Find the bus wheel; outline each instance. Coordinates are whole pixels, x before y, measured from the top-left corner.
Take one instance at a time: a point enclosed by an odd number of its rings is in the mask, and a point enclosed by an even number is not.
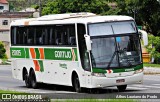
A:
[[[126,90],[127,86],[128,85],[119,85],[121,86],[117,86],[119,92],[124,92]]]
[[[29,78],[28,73],[25,73],[24,78],[25,84],[27,88],[30,88],[31,87],[31,83]]]
[[[38,84],[36,78],[35,72],[33,71],[31,71],[30,76],[31,84],[32,88],[36,89],[37,87],[38,89]]]
[[[73,86],[76,92],[81,92],[81,89],[79,79],[77,75],[75,75],[73,82],[74,80],[73,84],[74,82]]]

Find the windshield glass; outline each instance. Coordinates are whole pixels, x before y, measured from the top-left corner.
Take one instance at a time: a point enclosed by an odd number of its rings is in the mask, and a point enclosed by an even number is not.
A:
[[[121,34],[132,33],[136,33],[136,29],[135,25],[133,21],[127,21],[123,22],[113,22],[109,23],[107,22],[103,23],[89,24],[89,32],[90,36],[95,36],[106,35]]]
[[[91,37],[92,43],[92,47],[91,54],[92,64],[93,68],[109,68],[124,67],[128,67],[134,65],[141,64],[142,60],[141,59],[141,55],[139,39],[139,35],[137,34],[130,34],[130,35],[115,37]]]
[[[128,67],[140,64],[142,63],[141,54],[141,50],[140,45],[139,36],[137,33],[136,27],[134,21],[124,21],[118,22],[118,21],[116,22],[111,22],[95,23],[89,24],[88,27],[89,34],[91,37],[92,42],[91,59],[93,68],[111,68]]]

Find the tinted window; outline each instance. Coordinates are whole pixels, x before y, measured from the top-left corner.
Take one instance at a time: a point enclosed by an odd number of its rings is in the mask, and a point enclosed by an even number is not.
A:
[[[85,41],[84,34],[86,34],[85,25],[81,24],[79,24],[77,25],[78,39],[79,49],[81,62],[82,68],[87,71],[91,71],[90,63],[89,58],[89,53],[87,51],[86,45]]]
[[[55,25],[39,26],[28,26],[12,27],[11,30],[11,41],[12,45],[19,45],[24,46],[29,45],[55,45],[59,46],[64,45],[62,46],[76,45],[75,27],[75,25],[73,24],[71,25]]]

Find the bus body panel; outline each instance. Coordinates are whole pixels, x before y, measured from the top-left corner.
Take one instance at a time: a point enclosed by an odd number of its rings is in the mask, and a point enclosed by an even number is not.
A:
[[[143,70],[141,73],[135,74],[136,70],[143,69],[143,64],[139,68],[134,68],[134,70],[129,70],[132,66],[126,66],[124,69],[121,65],[121,69],[117,68],[115,72],[111,73],[107,73],[107,71],[110,65],[106,66],[107,68],[105,69],[101,68],[93,68],[91,56],[88,57],[90,65],[90,70],[84,68],[84,62],[80,53],[84,53],[79,48],[79,42],[83,42],[84,40],[80,38],[78,31],[80,31],[77,25],[80,24],[84,25],[86,30],[85,34],[89,35],[89,28],[87,28],[88,24],[95,23],[111,23],[120,22],[122,23],[128,21],[132,21],[131,25],[132,25],[135,31],[137,31],[133,18],[126,16],[106,16],[78,17],[64,18],[59,20],[57,19],[53,19],[52,16],[48,16],[48,18],[36,19],[30,19],[18,20],[11,23],[11,48],[12,70],[12,74],[15,79],[23,80],[23,69],[26,68],[28,73],[29,73],[32,67],[34,71],[36,76],[37,83],[38,82],[61,85],[72,86],[72,75],[74,71],[77,74],[80,82],[80,87],[91,88],[99,88],[103,87],[112,86],[125,85],[135,83],[142,80],[143,76]],[[100,77],[92,75],[95,73],[101,73],[105,74],[105,77]],[[125,35],[120,33],[119,36],[115,34],[113,38],[116,40],[115,37]],[[73,48],[71,44],[72,40],[76,42]],[[105,53],[106,49],[94,49],[99,51],[103,50]],[[67,47],[66,45],[62,46],[63,42],[67,42]],[[104,36],[110,37],[112,33]],[[119,38],[115,42],[123,40]],[[81,36],[82,37],[85,35],[82,35],[85,32],[82,32]],[[116,81],[122,79],[123,82]],[[22,43],[23,46],[20,46],[19,43]],[[85,46],[86,42],[81,44]],[[93,33],[97,32],[92,29]],[[96,34],[91,37],[95,38]],[[138,64],[133,66],[136,67],[140,64]],[[18,29],[20,33],[16,33]],[[46,39],[42,42],[42,38]],[[46,43],[46,45],[40,44],[42,43]],[[27,39],[23,41],[21,40],[27,38]],[[91,52],[93,49],[91,51],[87,51],[87,53]],[[61,41],[62,37],[64,41]],[[28,37],[33,38],[32,40]],[[138,32],[133,32],[136,34]],[[17,43],[18,39],[20,41]],[[112,64],[112,59],[110,63]],[[102,62],[98,64],[103,64]],[[128,33],[124,34],[129,35]],[[97,26],[93,26],[93,28],[95,27]],[[113,26],[112,28],[111,30],[113,30]],[[118,28],[117,26],[117,30],[119,30]],[[99,35],[103,38],[103,36]],[[86,50],[82,48],[82,50]],[[62,51],[62,53],[59,52]],[[110,52],[112,51],[107,51]],[[43,54],[45,55],[40,55]]]
[[[104,88],[103,87],[113,86],[124,85],[133,84],[139,82],[143,80],[143,72],[129,76],[121,77],[108,78],[104,77],[92,77],[92,85],[91,83],[90,88],[98,88],[96,87],[102,88],[100,87]],[[118,83],[115,81],[119,80],[122,80],[123,78],[125,82],[122,82]]]
[[[22,80],[23,80],[23,68],[26,68],[28,73],[29,73],[29,72],[32,67],[35,72],[37,81],[38,82],[53,84],[58,84],[63,85],[72,86],[71,77],[72,77],[72,72],[75,71],[78,75],[80,77],[80,81],[82,86],[85,86],[84,70],[79,70],[81,69],[78,64],[79,64],[78,62],[62,61],[48,61],[50,60],[44,61],[44,72],[36,71],[35,70],[34,64],[32,59],[17,59],[13,61],[12,60],[12,64],[14,64],[14,68],[12,65],[12,76],[17,79]],[[61,65],[62,63],[67,65],[68,66],[67,69],[59,67],[60,63]]]
[[[37,83],[38,82],[53,84],[57,84],[62,85],[72,86],[72,72],[74,71],[78,74],[80,82],[82,87],[84,87],[86,86],[85,77],[85,72],[81,66],[82,65],[78,62],[80,61],[74,61],[56,60],[42,60],[43,66],[39,66],[44,68],[42,70],[42,72],[40,67],[40,70],[36,70],[36,66],[34,60],[38,61],[38,60],[42,61],[40,59],[24,58],[12,58],[12,76],[17,79],[22,80],[23,80],[23,68],[26,68],[29,75],[31,68],[35,71]],[[22,47],[11,47],[11,53],[13,49],[19,48],[26,49]],[[26,47],[26,48],[30,48],[31,47]],[[57,48],[53,48],[51,49],[55,49]]]

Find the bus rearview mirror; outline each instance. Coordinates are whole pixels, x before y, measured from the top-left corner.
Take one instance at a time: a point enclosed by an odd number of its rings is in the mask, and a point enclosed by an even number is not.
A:
[[[143,42],[144,42],[144,46],[147,46],[148,44],[148,36],[146,31],[142,30],[138,30],[139,33],[141,33]]]
[[[91,49],[91,40],[89,35],[86,34],[84,35],[86,44],[87,50],[88,51],[92,50]]]

